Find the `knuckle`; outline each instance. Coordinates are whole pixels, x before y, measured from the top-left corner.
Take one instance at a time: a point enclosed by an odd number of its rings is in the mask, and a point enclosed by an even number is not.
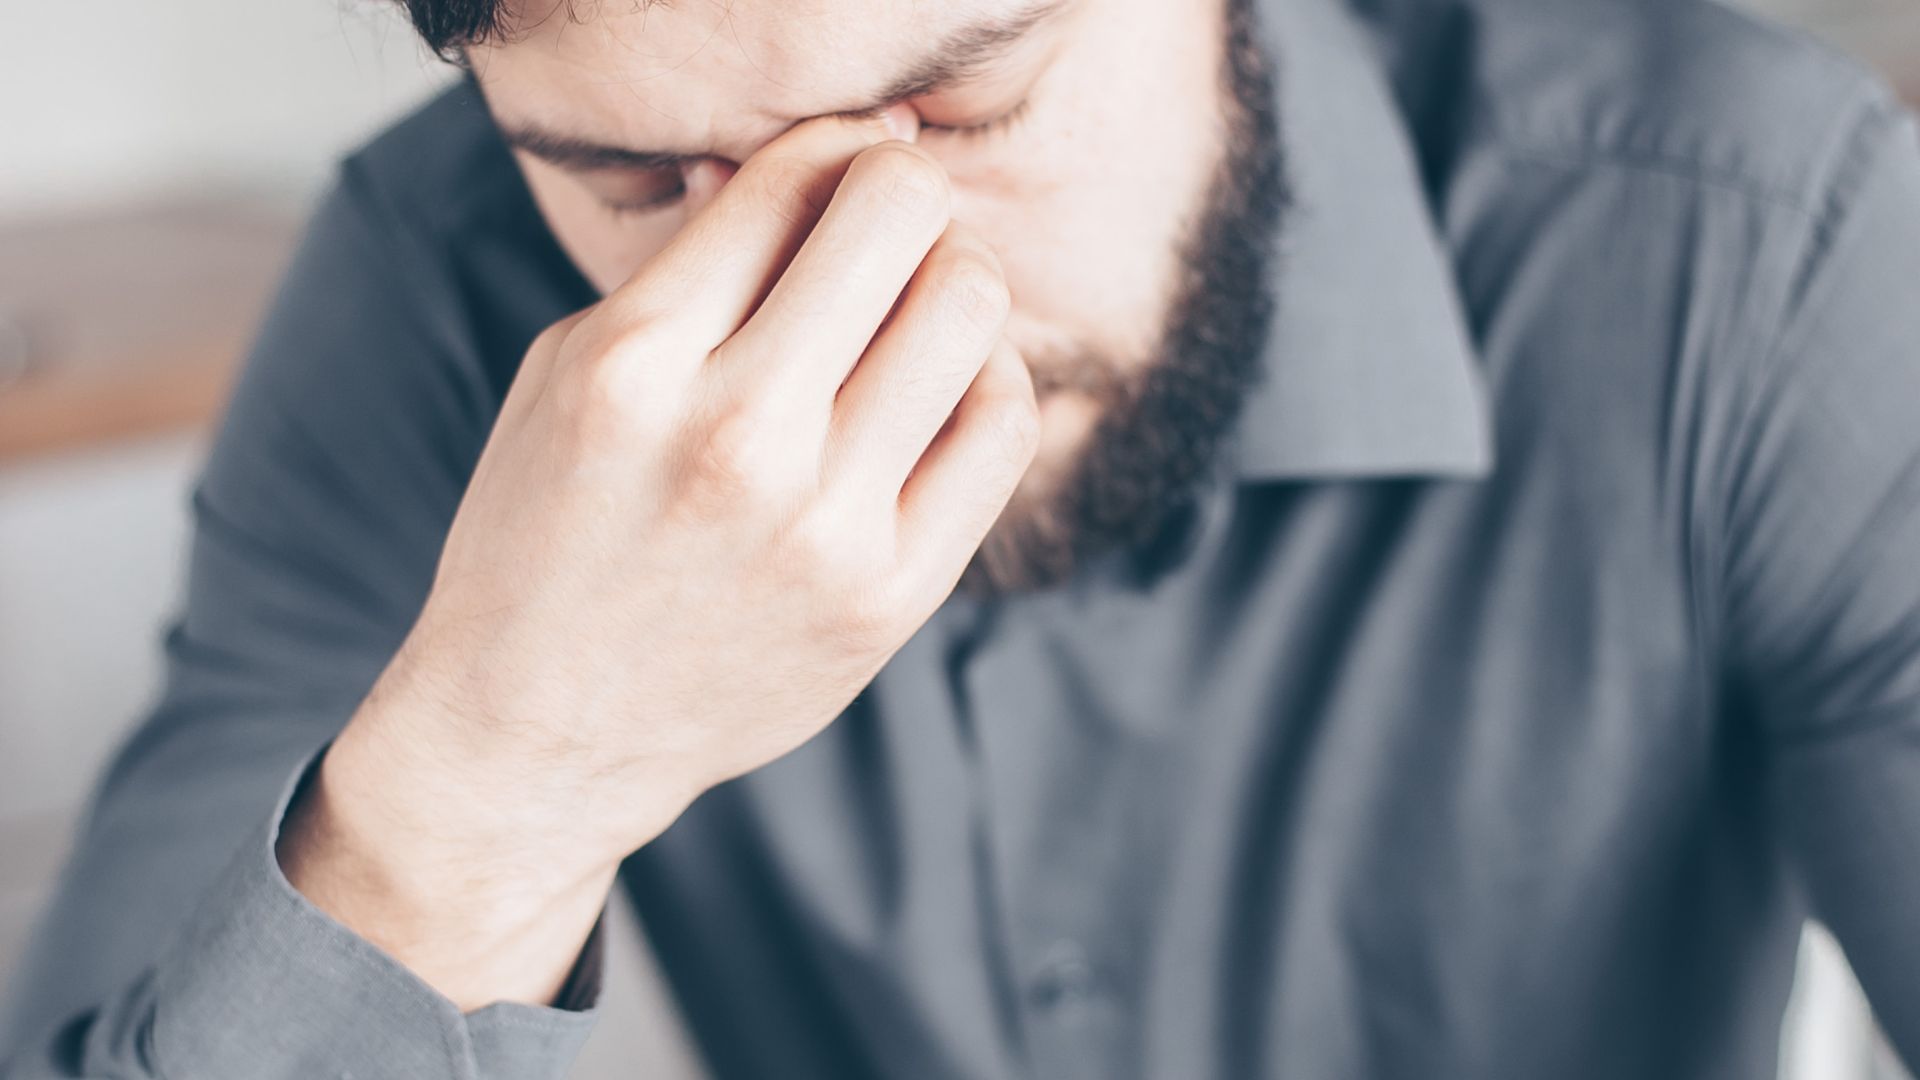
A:
[[[948,304],[970,323],[983,328],[997,327],[1005,321],[1011,308],[1010,289],[998,266],[979,255],[954,253],[947,256],[938,276],[939,289]]]
[[[567,351],[568,343],[592,325],[591,319],[578,316],[572,316],[546,326],[535,338],[528,348],[528,354],[544,357],[558,356]]]
[[[758,411],[744,406],[733,406],[695,431],[681,459],[679,494],[681,505],[703,518],[727,509],[762,504],[774,498],[780,487],[780,474],[769,452],[770,424]]]
[[[815,598],[807,629],[817,638],[849,653],[871,653],[896,647],[911,631],[905,621],[901,582],[893,571],[893,553],[885,530],[871,527],[857,500],[824,494],[787,518],[776,531],[774,551],[782,568],[779,578],[793,593]]]
[[[797,516],[785,530],[785,545],[791,558],[797,563],[808,581],[836,588],[857,578],[859,558],[853,538],[857,531],[844,526],[842,515],[836,513],[830,503],[821,503]]]
[[[576,326],[580,321],[576,316],[545,327],[529,344],[522,360],[521,367],[515,378],[516,383],[535,378],[543,378],[565,370],[567,362],[575,350],[572,344],[578,333]]]
[[[891,634],[898,621],[898,607],[890,589],[890,557],[876,530],[861,523],[865,518],[848,509],[848,501],[829,497],[816,501],[807,511],[794,517],[785,531],[785,548],[809,586],[833,598],[829,606],[834,630],[856,636]]]
[[[998,394],[990,403],[987,411],[993,436],[1007,451],[1009,455],[1024,459],[1037,450],[1042,436],[1043,424],[1038,406],[1030,390],[1014,388]]]
[[[652,418],[647,407],[651,397],[645,389],[639,366],[631,362],[622,349],[584,351],[567,359],[556,386],[560,408],[579,432],[596,440],[621,439],[647,430],[651,425]]]
[[[833,632],[843,642],[863,650],[884,649],[897,645],[907,635],[906,610],[894,578],[879,567],[870,565],[842,588],[834,620]]]
[[[875,196],[893,215],[912,220],[946,217],[951,192],[945,169],[925,151],[909,143],[886,142],[864,151],[855,160],[850,170],[856,182],[872,190]]]
[[[844,641],[862,649],[883,648],[893,644],[902,620],[900,614],[890,601],[890,593],[883,589],[870,587],[853,590],[841,609],[837,634]]]

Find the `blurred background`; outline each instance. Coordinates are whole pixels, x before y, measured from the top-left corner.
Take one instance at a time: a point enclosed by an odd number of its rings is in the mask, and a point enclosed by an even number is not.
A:
[[[307,207],[339,154],[450,80],[452,71],[417,47],[410,28],[381,0],[97,0],[83,5],[9,2],[0,45],[0,253],[0,976],[9,971],[62,858],[75,814],[104,758],[157,689],[159,632],[178,598],[187,538],[186,493],[232,372],[282,268]],[[1906,1077],[1884,1048],[1843,960],[1819,927],[1808,928],[1799,981],[1783,1027],[1782,1080],[1893,1080]],[[671,1080],[700,1075],[630,920],[621,911],[610,942],[606,1013],[574,1075],[582,1080],[642,1075]],[[1749,6],[1863,55],[1920,104],[1920,0],[1741,0]]]

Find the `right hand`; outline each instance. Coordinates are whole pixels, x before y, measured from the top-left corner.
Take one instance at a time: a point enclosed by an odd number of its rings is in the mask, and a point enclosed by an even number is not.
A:
[[[527,903],[519,923],[556,901],[528,881],[604,884],[621,858],[663,831],[700,792],[784,755],[831,723],[948,596],[1038,450],[1039,414],[1027,368],[1003,337],[1010,299],[995,253],[950,218],[946,174],[933,157],[873,119],[822,118],[798,125],[749,158],[657,255],[602,301],[546,330],[527,353],[452,524],[430,594],[412,631],[323,762],[312,808],[280,850],[291,880],[352,924],[382,918],[341,882],[398,877],[421,904],[442,887],[468,898],[487,881],[513,881]],[[392,950],[406,933],[390,923],[373,935]]]

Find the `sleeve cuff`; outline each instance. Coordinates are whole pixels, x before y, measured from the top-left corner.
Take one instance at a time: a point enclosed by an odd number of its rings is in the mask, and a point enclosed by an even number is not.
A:
[[[162,1075],[259,1080],[316,1076],[464,1080],[562,1080],[596,1020],[603,944],[598,922],[554,1007],[501,1001],[463,1015],[456,1005],[383,951],[316,907],[286,881],[274,850],[285,811],[326,748],[321,747],[292,771],[270,815],[255,828],[157,964],[151,1050]]]

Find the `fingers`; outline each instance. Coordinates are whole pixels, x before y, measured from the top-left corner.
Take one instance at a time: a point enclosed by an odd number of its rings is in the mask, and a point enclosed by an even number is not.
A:
[[[1001,338],[945,425],[940,429],[900,492],[899,534],[902,548],[917,561],[911,572],[949,592],[1013,494],[1039,448],[1041,428],[1031,375],[1017,352]]]
[[[758,309],[716,355],[715,362],[743,383],[778,384],[778,395],[793,401],[797,409],[824,412],[924,257],[948,224],[950,194],[945,170],[927,152],[905,142],[891,141],[867,149],[853,159],[824,214]]]
[[[827,483],[852,485],[881,497],[896,497],[908,476],[996,346],[1008,317],[1010,297],[997,257],[987,245],[958,223],[949,225],[910,280],[892,317],[885,323],[839,392],[830,429],[824,479]]]
[[[885,117],[849,118],[833,117],[800,124],[771,141],[748,159],[700,211],[674,234],[668,244],[600,303],[597,317],[617,327],[645,320],[671,320],[675,338],[700,359],[739,328],[779,275],[828,205],[847,167],[857,153],[891,137]]]

